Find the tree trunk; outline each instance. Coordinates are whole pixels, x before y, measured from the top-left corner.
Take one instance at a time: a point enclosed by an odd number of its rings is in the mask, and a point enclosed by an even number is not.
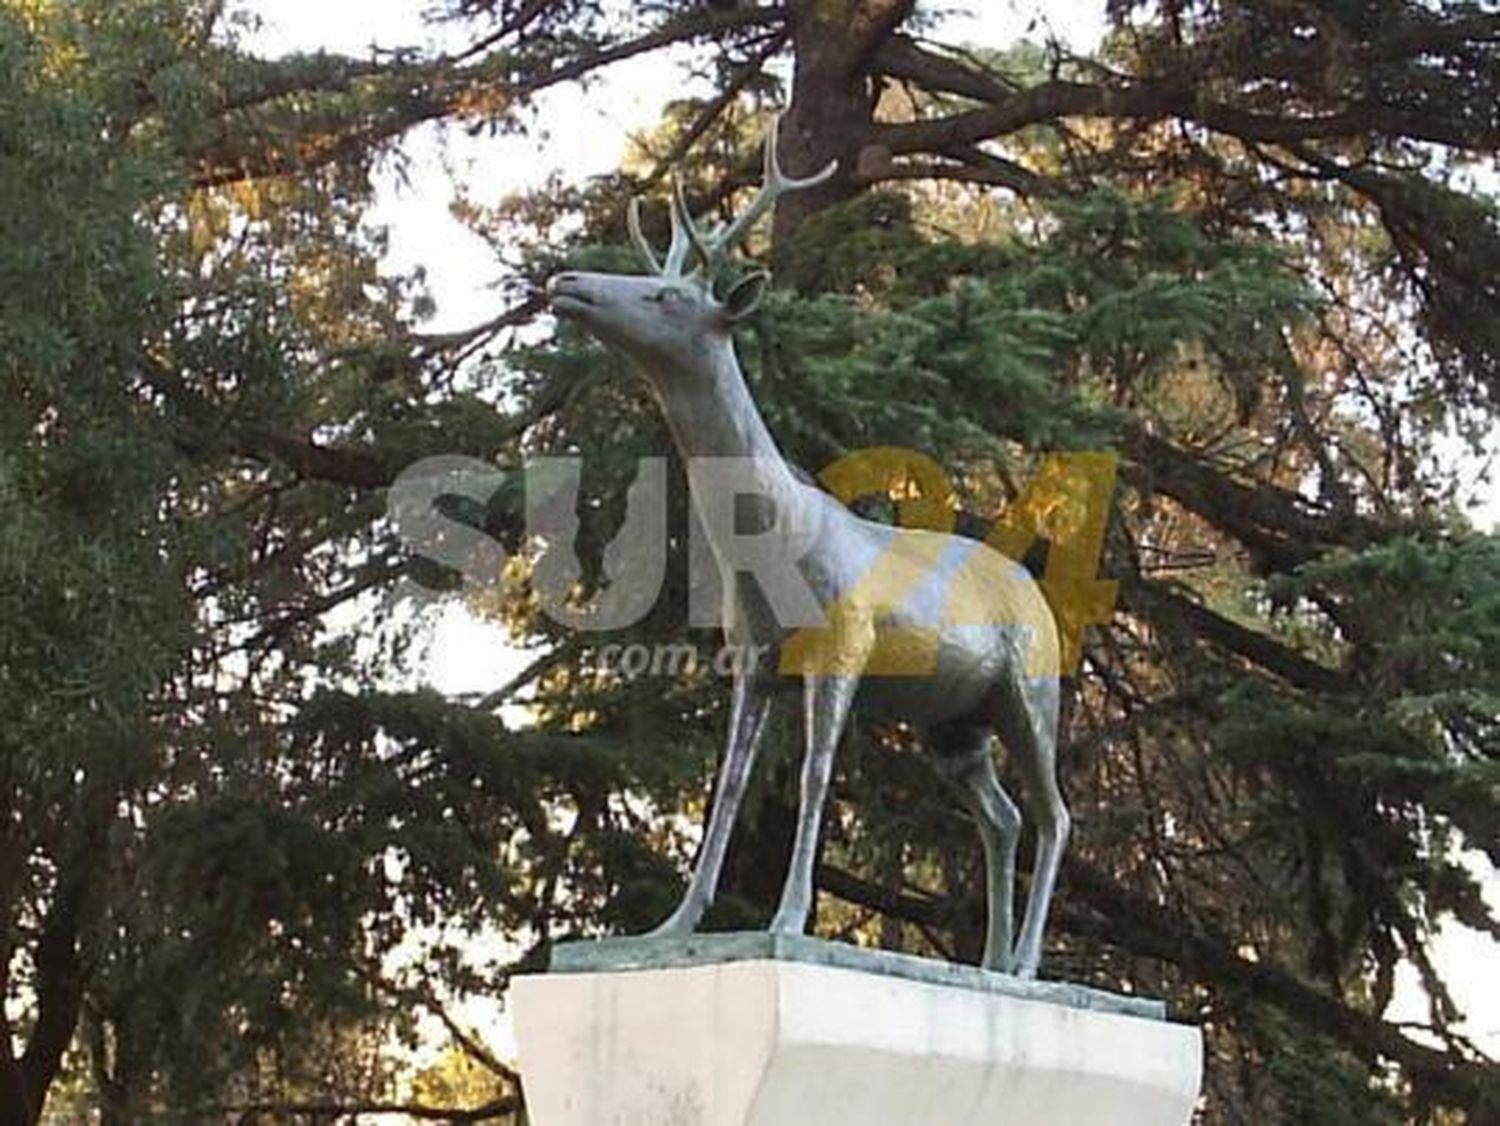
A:
[[[14,1032],[5,1012],[5,1001],[10,995],[10,965],[13,954],[10,950],[0,951],[0,1126],[31,1126],[39,1116],[41,1105],[28,1081],[27,1070],[23,1061],[15,1056]]]
[[[105,854],[112,794],[101,786],[84,797],[78,845],[59,867],[57,882],[32,951],[36,1016],[22,1055],[16,1059],[14,1039],[9,1023],[0,1014],[0,1126],[31,1126],[39,1120],[50,1089],[61,1072],[65,1055],[73,1042],[82,1013],[86,973],[79,946],[89,913],[96,910],[101,859]],[[0,971],[0,1006],[8,994],[8,975]]]
[[[797,0],[791,8],[794,67],[791,103],[783,119],[780,156],[788,175],[809,176],[837,158],[839,171],[825,183],[807,191],[791,193],[779,201],[774,221],[773,248],[783,246],[805,219],[829,207],[853,198],[862,189],[857,175],[866,138],[870,135],[877,92],[868,73],[872,56],[914,7],[912,0]]]
[[[14,1121],[26,1126],[39,1120],[49,1090],[62,1068],[63,1060],[76,1031],[82,1007],[84,977],[77,950],[78,921],[84,889],[80,886],[62,888],[50,909],[35,954],[37,969],[37,1020],[28,1041],[26,1052],[16,1067],[21,1093],[29,1116],[16,1119],[0,1119],[7,1126]]]
[[[34,1106],[29,1094],[21,1066],[11,1055],[9,1042],[0,1046],[0,1122],[10,1126],[30,1126],[36,1119],[40,1106]],[[8,1041],[10,1036],[9,1028],[5,1027],[2,1032]]]

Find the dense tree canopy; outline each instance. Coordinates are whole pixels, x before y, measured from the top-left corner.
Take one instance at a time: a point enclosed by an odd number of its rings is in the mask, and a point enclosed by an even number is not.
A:
[[[506,582],[467,596],[539,655],[524,675],[477,703],[393,689],[414,629],[403,582],[464,594],[460,577],[402,541],[386,512],[388,486],[424,456],[455,453],[507,467],[538,453],[586,454],[579,552],[595,585],[639,456],[670,451],[656,411],[614,359],[544,316],[539,283],[563,262],[629,269],[622,205],[679,166],[697,211],[729,209],[753,180],[765,121],[785,109],[783,160],[794,174],[840,160],[831,182],[785,202],[755,246],[780,285],[739,339],[756,393],[789,458],[813,471],[863,446],[908,446],[946,469],[973,535],[999,534],[1045,574],[1068,549],[1043,514],[1026,524],[1027,485],[1048,452],[1109,451],[1122,459],[1098,562],[1120,593],[1117,613],[1087,634],[1067,716],[1063,773],[1077,823],[1049,953],[1051,975],[1163,996],[1210,1039],[1205,1123],[1484,1122],[1500,1114],[1497,1066],[1461,1034],[1460,996],[1430,954],[1445,919],[1500,937],[1475,872],[1500,857],[1500,540],[1464,517],[1452,450],[1490,440],[1500,408],[1500,229],[1489,189],[1500,138],[1500,16],[1481,3],[1110,2],[1108,38],[1087,58],[1055,42],[947,43],[936,6],[896,0],[617,4],[578,0],[449,0],[430,15],[460,49],[258,58],[241,46],[240,21],[212,0],[0,0],[0,711],[0,1123],[92,1110],[106,1122],[323,1119],[402,1106],[418,1119],[515,1121],[524,1093],[503,1060],[448,1011],[456,997],[499,994],[561,937],[636,930],[659,921],[677,897],[725,719],[726,685],[705,673],[623,679],[600,666],[602,644],[717,640],[685,625],[686,507],[675,494],[668,591],[642,623],[611,635],[571,632],[541,613],[529,577],[519,489],[446,510],[514,552]],[[424,334],[421,281],[381,274],[381,237],[364,222],[375,164],[425,121],[492,135],[529,128],[536,95],[653,51],[691,60],[712,91],[671,105],[616,175],[464,211],[507,262],[493,319],[461,333]],[[971,831],[902,732],[870,728],[844,747],[820,872],[820,934],[970,960],[983,940],[980,859]],[[713,925],[764,923],[784,875],[796,738],[774,731]],[[424,1015],[452,1035],[455,1064],[410,1079],[395,1051]],[[1431,1004],[1419,1029],[1387,1017],[1400,966],[1415,966]],[[506,723],[499,709],[520,698],[532,719]]]

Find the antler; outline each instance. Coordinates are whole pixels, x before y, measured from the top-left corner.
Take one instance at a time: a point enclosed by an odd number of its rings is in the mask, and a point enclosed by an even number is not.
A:
[[[671,224],[671,241],[665,260],[659,260],[642,230],[640,218],[641,197],[632,197],[627,213],[627,225],[632,242],[646,265],[652,272],[668,278],[682,278],[690,254],[696,253],[704,265],[708,266],[707,250],[700,232],[692,220],[680,179],[674,173],[672,198],[669,212]]]
[[[710,263],[716,267],[762,216],[770,211],[779,197],[787,192],[813,187],[829,179],[837,171],[838,161],[833,160],[816,174],[800,179],[786,176],[781,169],[777,153],[780,117],[772,119],[765,138],[763,184],[760,190],[745,211],[708,240],[704,253]]]
[[[771,210],[778,198],[787,192],[812,187],[825,181],[835,173],[839,161],[834,160],[817,173],[805,178],[788,178],[781,169],[777,153],[780,120],[772,118],[765,137],[763,185],[744,212],[710,236],[705,236],[695,223],[688,208],[680,180],[674,175],[671,213],[672,241],[665,260],[660,262],[641,230],[639,197],[632,198],[627,213],[627,224],[632,242],[649,269],[663,277],[680,278],[690,255],[697,255],[706,276],[712,276],[736,244],[744,238],[759,219]]]

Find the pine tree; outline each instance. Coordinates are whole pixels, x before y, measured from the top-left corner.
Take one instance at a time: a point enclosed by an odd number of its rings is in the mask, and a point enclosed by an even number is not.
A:
[[[1078,821],[1048,963],[1057,976],[1161,995],[1210,1034],[1208,1122],[1483,1122],[1496,1113],[1496,1068],[1457,1032],[1457,1007],[1429,952],[1444,918],[1500,936],[1463,849],[1495,854],[1500,548],[1465,519],[1441,455],[1454,431],[1480,446],[1494,428],[1497,226],[1477,171],[1497,148],[1500,19],[1477,4],[1113,3],[1113,32],[1094,59],[1048,44],[945,46],[931,14],[903,0],[639,6],[454,0],[436,15],[473,45],[450,55],[251,57],[215,2],[0,3],[0,175],[2,619],[0,670],[0,1119],[35,1122],[47,1097],[93,1099],[106,1121],[333,1115],[401,1103],[401,1080],[381,1046],[458,993],[493,993],[563,937],[644,929],[667,912],[681,886],[724,721],[724,685],[702,671],[627,680],[600,671],[603,643],[716,641],[685,629],[686,506],[675,492],[667,594],[637,627],[602,638],[564,629],[541,613],[529,587],[520,491],[444,506],[512,553],[513,580],[474,599],[541,654],[524,678],[536,723],[518,730],[481,705],[388,689],[412,631],[391,591],[404,579],[461,590],[460,578],[402,543],[386,516],[386,489],[423,456],[457,453],[507,467],[539,452],[586,455],[579,548],[591,592],[639,456],[670,452],[656,412],[616,361],[541,315],[540,281],[563,262],[627,269],[622,203],[680,164],[699,212],[730,207],[753,179],[759,134],[779,107],[793,173],[841,160],[826,188],[789,199],[752,251],[781,285],[739,342],[757,394],[789,456],[812,472],[862,446],[913,447],[947,470],[973,535],[1001,535],[1043,573],[1070,545],[1024,532],[1028,485],[1048,452],[1115,451],[1122,469],[1100,548],[1100,574],[1119,583],[1119,613],[1085,637],[1067,728],[1066,783]],[[477,132],[523,129],[536,94],[628,57],[688,47],[719,93],[674,105],[618,176],[471,216],[523,260],[493,321],[461,334],[423,335],[421,284],[381,277],[378,240],[362,225],[373,166],[414,125],[441,120]],[[861,728],[844,749],[821,867],[820,933],[940,956],[975,956],[983,907],[973,835],[901,734]],[[797,739],[775,731],[713,925],[759,926],[782,882]],[[1433,1011],[1420,1033],[1384,1019],[1402,961],[1418,967]],[[478,1097],[510,1114],[516,1078],[449,1018],[468,1056],[494,1077]],[[363,645],[321,627],[339,607],[374,622]],[[502,965],[468,935],[506,938],[524,954]],[[395,972],[390,954],[417,944],[417,969]]]

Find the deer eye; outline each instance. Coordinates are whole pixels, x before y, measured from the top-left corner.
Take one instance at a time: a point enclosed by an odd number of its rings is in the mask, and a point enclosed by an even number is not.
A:
[[[683,295],[676,287],[664,287],[647,296],[643,299],[655,303],[667,303],[674,304],[680,302]]]

